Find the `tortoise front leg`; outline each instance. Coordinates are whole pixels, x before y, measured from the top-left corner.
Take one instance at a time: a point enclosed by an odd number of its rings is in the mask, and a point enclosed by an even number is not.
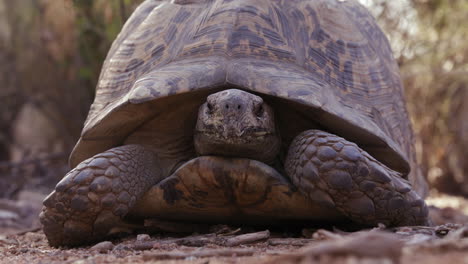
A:
[[[40,215],[40,219],[45,233],[51,246],[74,246],[92,242],[104,238],[112,228],[118,226],[122,219],[135,204],[138,199],[151,187],[161,179],[162,175],[158,160],[153,152],[140,145],[124,145],[96,155],[84,161],[66,175],[57,185],[55,189],[43,202],[44,206]]]
[[[335,207],[354,222],[368,226],[374,226],[380,223],[390,226],[413,225],[424,225],[428,223],[428,211],[425,203],[401,175],[385,166],[355,144],[335,135],[316,130],[308,130],[297,136],[293,141],[289,149],[285,164],[286,173],[301,192],[316,202]]]

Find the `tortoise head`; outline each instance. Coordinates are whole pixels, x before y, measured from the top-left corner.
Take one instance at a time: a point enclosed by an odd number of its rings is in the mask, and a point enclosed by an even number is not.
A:
[[[280,136],[276,127],[273,109],[264,102],[262,98],[250,93],[235,89],[229,89],[212,94],[208,96],[206,101],[199,109],[194,138],[195,148],[199,155],[216,155],[249,158],[269,163],[273,162],[279,151],[280,147]]]

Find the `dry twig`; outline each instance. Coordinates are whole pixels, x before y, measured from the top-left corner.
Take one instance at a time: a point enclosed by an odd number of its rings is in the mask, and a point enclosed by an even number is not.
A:
[[[181,252],[159,253],[148,253],[142,256],[145,261],[163,260],[166,259],[185,259],[194,257],[195,258],[219,257],[228,256],[251,256],[259,251],[252,249],[213,249],[211,250],[198,250],[190,252]]]
[[[264,231],[253,233],[245,234],[233,237],[227,239],[225,243],[226,246],[234,246],[255,242],[261,240],[267,239],[270,237],[270,233],[268,230]]]
[[[162,245],[173,244],[180,246],[201,247],[209,244],[213,244],[221,246],[236,246],[250,243],[262,240],[268,239],[271,233],[267,230],[261,232],[251,233],[235,236],[225,236],[213,233],[204,235],[190,236],[185,237],[181,238],[174,238],[158,240],[146,241],[137,241],[134,245],[129,247],[135,250],[147,250],[158,247]]]
[[[144,225],[146,228],[153,229],[159,231],[174,233],[204,233],[208,231],[210,227],[209,225],[203,224],[186,223],[165,221],[157,219],[147,219],[144,221]]]
[[[312,241],[314,241],[313,239],[309,239],[291,238],[273,238],[268,240],[268,244],[272,246],[286,245],[297,246],[304,246],[308,244]]]

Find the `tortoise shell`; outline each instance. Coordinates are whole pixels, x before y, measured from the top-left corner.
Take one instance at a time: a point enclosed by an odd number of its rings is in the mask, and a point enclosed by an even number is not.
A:
[[[222,86],[234,86],[254,93],[286,100],[299,108],[329,131],[356,143],[389,167],[405,174],[411,171],[408,176],[417,192],[423,195],[425,189],[424,180],[416,162],[413,144],[413,136],[405,105],[399,71],[387,39],[367,10],[355,1],[317,0],[191,0],[156,1],[146,0],[131,16],[113,44],[104,63],[97,87],[95,100],[91,107],[80,138],[70,158],[70,164],[73,168],[80,162],[98,153],[122,144],[127,136],[163,109],[154,107],[167,98],[200,91],[209,91]]]

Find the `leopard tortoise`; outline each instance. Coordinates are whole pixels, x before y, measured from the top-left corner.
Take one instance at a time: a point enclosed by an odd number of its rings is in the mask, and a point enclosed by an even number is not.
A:
[[[321,0],[183,0],[161,1],[147,0],[136,9],[114,42],[103,65],[95,97],[81,135],[70,157],[71,170],[45,200],[40,219],[51,246],[75,246],[103,239],[116,228],[129,222],[150,218],[193,222],[287,224],[296,221],[315,223],[351,222],[364,226],[373,226],[380,223],[390,226],[428,224],[428,213],[424,198],[427,187],[416,161],[411,128],[405,105],[399,71],[386,38],[369,12],[355,1]]]

